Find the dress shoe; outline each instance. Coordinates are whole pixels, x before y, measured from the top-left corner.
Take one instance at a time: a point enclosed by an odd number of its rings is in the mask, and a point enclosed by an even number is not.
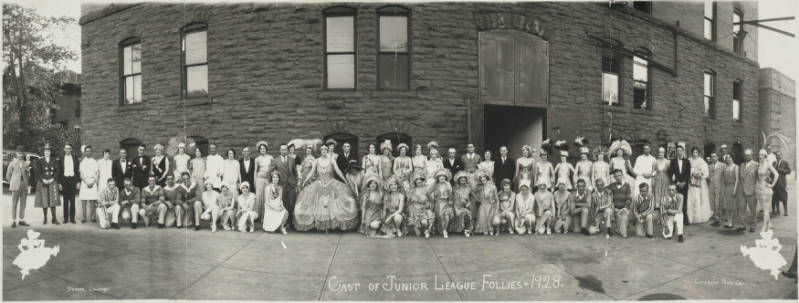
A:
[[[17,222],[12,222],[12,223],[11,227],[14,228],[17,226]]]
[[[613,232],[611,228],[607,228],[607,234],[610,238],[611,237],[613,236]]]
[[[43,225],[46,225],[47,223],[47,219],[45,218],[43,222]]]
[[[119,227],[117,223],[112,223],[111,226],[111,228],[115,229],[119,229]]]
[[[653,238],[653,235],[647,234],[646,237],[649,238]]]
[[[131,223],[131,227],[132,229],[136,229],[137,227],[137,223]]]
[[[158,223],[157,225],[158,229],[163,229],[165,225],[161,223]]]
[[[678,238],[678,242],[680,243],[684,242],[684,239],[683,235],[679,235]]]
[[[749,233],[754,233],[755,229],[754,231],[754,228],[750,228],[749,231]]]
[[[80,222],[82,223],[86,223],[88,221],[84,219]]]
[[[17,224],[20,226],[28,226],[30,225],[25,222],[25,221],[21,221]]]
[[[721,225],[722,224],[718,221],[715,221],[710,225],[716,227]]]
[[[201,230],[200,229],[200,226],[195,226],[194,230],[197,231]]]
[[[54,217],[51,221],[52,224],[56,225],[60,225],[60,224]]]
[[[70,223],[75,224],[76,224],[76,222],[73,218],[71,221],[70,219]]]

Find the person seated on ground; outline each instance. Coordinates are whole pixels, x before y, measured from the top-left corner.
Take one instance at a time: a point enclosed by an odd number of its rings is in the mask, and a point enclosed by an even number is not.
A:
[[[552,193],[547,190],[547,182],[542,179],[538,181],[538,191],[534,194],[536,206],[538,211],[537,218],[538,222],[536,228],[539,234],[551,234],[551,225],[553,220],[553,213],[554,205]]]
[[[581,233],[585,235],[589,235],[587,228],[589,216],[591,212],[592,196],[588,191],[585,181],[587,179],[577,179],[576,184],[576,190],[570,194],[570,212],[571,220],[575,225],[579,223]],[[578,228],[574,227],[574,231]]]
[[[144,221],[145,226],[150,226],[150,219],[158,215],[158,208],[164,200],[162,188],[156,184],[156,176],[149,176],[148,181],[148,185],[141,190],[142,199],[140,204],[135,204],[130,208],[133,215],[131,227],[137,229],[138,217],[141,217]]]
[[[569,228],[571,224],[571,209],[570,200],[571,194],[568,190],[568,186],[564,180],[557,181],[556,190],[553,194],[554,207],[555,211],[555,217],[553,225],[554,232],[564,234],[569,232]]]
[[[115,229],[119,229],[118,223],[120,211],[119,196],[119,191],[113,178],[107,178],[107,186],[99,193],[98,200],[98,206],[96,211],[98,222],[101,228],[106,229],[110,227]]]
[[[500,184],[501,190],[498,194],[499,201],[498,206],[499,207],[497,213],[492,222],[495,227],[497,237],[503,229],[507,229],[510,234],[514,234],[513,228],[513,224],[515,221],[515,200],[516,194],[511,189],[511,181],[508,179],[503,179]]]
[[[221,224],[224,230],[233,230],[236,225],[236,221],[235,210],[236,205],[235,202],[237,197],[235,191],[231,190],[225,185],[223,185],[220,192],[219,197],[219,213]]]
[[[250,190],[249,182],[245,181],[241,183],[240,188],[241,193],[237,199],[238,211],[237,218],[239,232],[246,232],[249,226],[249,232],[254,232],[255,228],[255,220],[259,217],[258,213],[254,210],[255,200],[255,195]]]
[[[358,231],[368,236],[372,236],[377,235],[381,225],[381,221],[383,217],[383,200],[382,179],[377,173],[370,173],[365,176],[365,188],[361,194],[360,198],[361,220],[361,225]]]
[[[168,174],[166,177],[166,183],[163,188],[164,200],[163,206],[159,206],[159,228],[176,226],[176,206],[182,204],[183,196],[183,191],[181,186],[175,182],[174,174]]]
[[[205,184],[206,190],[202,195],[202,200],[195,202],[194,213],[195,211],[195,230],[200,230],[200,220],[211,221],[210,227],[212,232],[215,232],[217,228],[217,221],[219,217],[219,193],[213,187],[213,182],[207,181]],[[222,186],[227,186],[229,185],[224,183],[219,185],[221,189]]]
[[[665,215],[665,224],[663,232],[663,237],[666,239],[671,239],[673,235],[673,231],[676,225],[678,240],[681,244],[684,240],[683,233],[683,213],[682,211],[684,198],[682,194],[678,193],[675,184],[670,184],[667,197],[663,200],[664,206],[663,204]]]
[[[122,220],[128,222],[132,220],[133,214],[137,214],[139,212],[133,208],[133,205],[137,205],[137,210],[141,202],[141,191],[138,187],[134,186],[132,180],[129,178],[124,178],[124,185],[123,189],[119,193],[119,203],[121,210],[121,214]],[[135,228],[132,222],[131,227]]]
[[[633,207],[632,207],[635,220],[634,220],[636,227],[636,234],[639,236],[644,236],[644,226],[646,229],[646,238],[653,238],[654,210],[654,197],[649,190],[649,186],[646,182],[639,185],[639,194]]]
[[[426,181],[424,172],[417,172],[412,175],[412,186],[408,196],[408,203],[410,204],[408,207],[408,226],[414,230],[417,237],[424,233],[425,238],[429,238],[432,227],[435,221],[435,216],[433,212],[433,207],[432,203],[427,195]]]
[[[619,169],[613,170],[613,175],[615,182],[607,186],[607,187],[611,189],[613,204],[616,222],[618,226],[618,231],[622,238],[627,238],[627,233],[631,202],[631,191],[629,183],[624,182],[624,173]],[[608,234],[612,236],[612,231]]]
[[[519,234],[523,234],[526,232],[531,235],[534,232],[536,219],[535,210],[535,198],[533,194],[531,194],[530,189],[529,178],[521,181],[518,187],[520,192],[516,194],[515,201],[516,205],[515,212],[515,223],[514,225],[516,230]]]
[[[600,223],[604,221],[606,230],[608,236],[612,235],[612,221],[614,213],[612,190],[608,187],[605,186],[604,179],[596,179],[594,189],[591,194],[592,198],[592,217],[593,223],[591,229],[595,231],[589,231],[589,233],[594,234],[600,232]]]

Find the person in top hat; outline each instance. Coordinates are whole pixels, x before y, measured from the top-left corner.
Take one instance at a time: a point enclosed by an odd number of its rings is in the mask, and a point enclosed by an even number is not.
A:
[[[60,168],[58,177],[59,189],[63,198],[64,202],[63,210],[65,223],[68,222],[75,224],[75,197],[80,185],[80,171],[79,160],[71,154],[73,148],[71,144],[65,144],[64,149],[64,158],[57,161]]]
[[[347,166],[349,169],[346,173],[345,177],[354,197],[356,198],[356,201],[360,201],[359,199],[360,191],[359,187],[363,183],[364,175],[361,171],[361,167],[357,160],[353,159],[349,161]]]
[[[25,158],[23,146],[19,146],[17,146],[15,155],[13,159],[9,164],[6,171],[6,177],[9,182],[9,186],[8,190],[11,192],[12,200],[12,228],[17,226],[17,219],[19,216],[19,226],[28,226],[24,219],[26,204],[29,180],[28,164]],[[17,211],[19,208],[19,214]]]

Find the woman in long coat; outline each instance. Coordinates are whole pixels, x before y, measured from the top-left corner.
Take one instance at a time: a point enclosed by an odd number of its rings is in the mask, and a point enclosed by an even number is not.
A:
[[[38,159],[35,163],[34,169],[37,181],[36,186],[35,207],[39,207],[43,209],[43,224],[47,224],[47,208],[50,208],[52,219],[52,224],[60,224],[56,218],[56,207],[61,205],[59,197],[58,183],[56,181],[56,177],[60,171],[57,160],[52,157],[52,149],[48,143],[43,149],[44,157]]]

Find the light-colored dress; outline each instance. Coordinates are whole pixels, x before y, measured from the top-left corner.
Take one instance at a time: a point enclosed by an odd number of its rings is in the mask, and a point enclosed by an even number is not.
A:
[[[642,175],[647,174],[651,174],[653,169],[653,165],[656,159],[650,155],[641,155],[636,158],[635,166],[633,167],[633,171],[636,175],[632,190],[633,194],[633,199],[637,199],[639,187],[639,185],[643,183],[647,183],[652,190],[652,178],[646,178]]]
[[[576,163],[575,168],[575,175],[576,173],[575,181],[582,180],[585,182],[586,186],[589,190],[593,188],[594,184],[592,183],[591,176],[593,163],[588,160],[581,160]],[[576,186],[576,182],[574,185]]]
[[[769,187],[770,183],[767,179],[771,176],[771,171],[769,168],[770,164],[761,161],[758,167],[757,172],[757,178],[756,193],[757,199],[759,204],[764,205],[771,202],[773,194],[773,189]],[[765,208],[764,211],[768,211]]]
[[[513,181],[516,186],[517,191],[521,180],[529,180],[529,186],[534,186],[533,181],[534,177],[533,172],[535,165],[535,161],[531,158],[521,158],[517,160],[518,168],[518,172]],[[522,162],[529,162],[526,164]],[[530,160],[523,160],[528,159]]]
[[[736,202],[735,198],[736,192],[735,183],[736,179],[737,165],[731,164],[732,165],[727,165],[723,173],[722,180],[723,178],[723,191],[722,198],[719,205],[721,209],[729,211],[734,210],[736,206]]]
[[[712,214],[710,206],[708,185],[706,180],[709,174],[708,165],[701,157],[689,158],[691,168],[691,183],[688,191],[687,204],[687,212],[689,223],[698,223],[707,222]]]
[[[592,165],[592,184],[596,184],[596,179],[602,179],[605,185],[609,185],[610,177],[610,168],[608,163],[603,160],[601,161],[594,161]]]
[[[445,166],[443,166],[443,161],[439,158],[435,159],[431,159],[426,162],[426,184],[428,187],[434,184],[436,181],[434,177],[434,174]]]
[[[417,187],[419,188],[414,188],[408,196],[408,203],[410,204],[408,207],[408,220],[407,225],[410,227],[421,226],[422,221],[426,221],[431,219],[435,219],[435,217],[432,204],[427,195],[427,190],[423,187]]]
[[[670,160],[663,158],[665,159],[656,160],[654,165],[655,169],[655,174],[652,180],[652,192],[655,199],[654,204],[656,208],[661,206],[665,202],[663,202],[668,196],[668,188],[671,182],[668,174],[668,170],[670,165]]]
[[[404,156],[400,156],[395,158],[393,162],[394,166],[394,170],[396,170],[398,181],[399,181],[404,192],[410,192],[410,177],[413,169],[412,165],[412,161],[410,157]]]
[[[316,171],[317,179],[302,189],[297,198],[294,213],[294,225],[297,230],[304,231],[315,229],[322,231],[338,229],[345,231],[358,227],[359,218],[357,205],[348,186],[344,183],[334,178],[335,171],[333,166],[336,165],[335,160],[329,157],[320,157],[317,161]]]
[[[428,157],[424,155],[416,155],[412,157],[413,170],[414,174],[416,172],[421,172],[426,173],[425,168],[426,164],[428,160]]]
[[[101,159],[97,160],[99,171],[98,188],[98,192],[102,192],[106,188],[108,183],[108,179],[113,178],[112,171],[113,161],[109,159]]]
[[[569,190],[573,188],[572,183],[572,173],[574,169],[570,163],[566,162],[561,162],[557,164],[556,171],[557,179],[556,183],[564,183]]]
[[[403,220],[400,225],[395,224],[394,219],[394,215],[399,209],[401,215],[402,213],[399,208],[401,203],[403,203],[405,199],[405,195],[400,192],[388,192],[383,197],[383,204],[384,210],[382,219],[383,223],[381,227],[381,231],[386,234],[392,234],[398,231],[402,231],[404,226],[405,226],[406,220]]]
[[[528,230],[524,224],[527,218],[531,218],[535,219],[535,198],[534,194],[526,194],[518,193],[515,198],[516,208],[516,221],[514,225],[517,232],[521,234]]]
[[[99,172],[99,168],[98,164],[96,160],[92,158],[86,158],[80,161],[79,170],[81,177],[81,181],[79,197],[80,200],[98,200],[98,183],[97,176]],[[88,183],[82,180],[85,180],[93,184],[91,188],[88,187]]]
[[[264,191],[266,186],[271,183],[271,179],[269,175],[274,166],[274,158],[270,155],[259,155],[255,160],[256,171],[254,183],[255,203],[253,208],[261,219],[263,212],[266,198]]]
[[[541,182],[545,183],[547,186],[547,188],[552,188],[553,184],[552,185],[552,180],[554,169],[550,161],[544,160],[540,160],[542,161],[537,161],[536,168],[537,168],[536,177],[536,183]]]
[[[724,198],[724,189],[725,185],[724,176],[724,172],[726,169],[726,164],[719,161],[708,165],[709,173],[708,188],[709,194],[709,198],[711,202],[711,209],[714,213],[713,216],[719,216],[722,209],[725,209],[722,206]],[[718,209],[712,209],[714,204]]]
[[[361,197],[364,209],[364,220],[359,229],[359,232],[365,234],[369,233],[370,235],[376,232],[368,227],[372,222],[383,220],[383,195],[381,191],[377,190],[368,190],[361,195]]]
[[[220,188],[222,183],[221,175],[223,174],[224,160],[221,155],[215,154],[217,155],[210,155],[206,157],[206,169],[205,174],[206,180],[210,180],[212,183],[214,188]]]
[[[263,226],[264,231],[273,232],[280,228],[286,221],[289,215],[283,204],[283,189],[280,185],[270,184],[265,187],[266,203],[264,211]],[[275,197],[275,193],[277,193],[277,197]]]
[[[461,232],[465,230],[471,230],[472,226],[473,210],[475,203],[473,200],[473,196],[471,187],[458,184],[454,190],[452,196],[454,217],[448,228],[449,232]]]
[[[204,187],[204,178],[206,167],[205,158],[195,158],[190,161],[191,171],[191,178],[194,183],[199,184]]]
[[[485,233],[491,231],[492,220],[497,213],[497,205],[498,201],[497,190],[493,183],[490,182],[477,187],[477,199],[481,202],[477,214],[477,222],[475,230],[476,233]]]
[[[368,174],[371,173],[375,174],[379,174],[379,164],[380,156],[379,156],[375,154],[368,154],[363,157],[362,162],[364,174]],[[368,159],[370,161],[365,161]]]
[[[431,188],[429,195],[434,204],[434,211],[437,223],[436,226],[438,233],[447,230],[448,226],[444,226],[443,218],[452,219],[454,214],[452,198],[453,194],[452,188],[449,182],[442,182],[444,183],[435,182]]]
[[[491,160],[484,160],[478,164],[478,170],[482,170],[483,171],[488,172],[488,174],[489,178],[493,178],[494,172],[494,164],[495,162]],[[503,180],[494,180],[497,184],[501,182]]]
[[[231,192],[238,193],[238,182],[242,180],[240,180],[240,165],[238,161],[234,159],[226,159],[223,164],[222,183],[226,185]]]
[[[393,158],[388,156],[383,155],[379,155],[379,169],[381,170],[382,176],[384,180],[388,180],[393,174]]]
[[[312,156],[306,156],[302,161],[300,167],[300,175],[302,179],[301,182],[303,182],[297,184],[298,189],[302,189],[302,184],[303,183],[305,182],[307,178],[308,178],[312,179],[308,183],[313,182],[314,176],[309,174],[311,173],[315,160],[316,159]]]
[[[181,176],[183,172],[187,172],[189,171],[188,164],[189,166],[190,157],[189,155],[184,153],[185,154],[178,154],[173,157],[173,160],[175,164],[174,174],[175,180],[180,180]]]

